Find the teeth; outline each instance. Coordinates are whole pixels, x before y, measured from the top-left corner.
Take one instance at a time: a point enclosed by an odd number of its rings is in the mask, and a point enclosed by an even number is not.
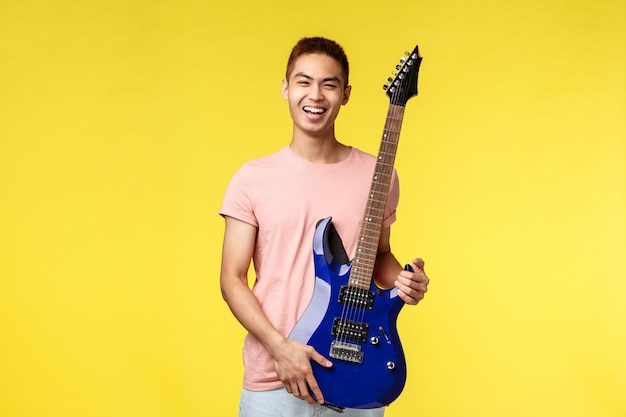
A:
[[[310,107],[306,106],[305,108],[304,106],[304,111],[317,114],[321,114],[325,112],[326,110],[322,108]]]

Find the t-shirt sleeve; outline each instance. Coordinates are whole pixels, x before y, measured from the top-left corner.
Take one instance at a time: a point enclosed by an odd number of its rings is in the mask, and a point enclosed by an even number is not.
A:
[[[252,176],[249,170],[245,164],[239,169],[231,179],[225,193],[219,213],[222,216],[229,216],[245,222],[258,228],[258,222],[254,213],[253,198],[253,189]]]
[[[395,222],[396,218],[396,211],[399,201],[399,181],[397,173],[395,169],[394,169],[386,204],[384,217],[382,226],[384,228],[388,227]]]

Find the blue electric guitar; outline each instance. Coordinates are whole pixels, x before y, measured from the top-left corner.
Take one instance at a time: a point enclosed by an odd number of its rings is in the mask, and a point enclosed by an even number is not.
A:
[[[398,296],[396,289],[381,290],[373,283],[373,272],[382,228],[383,216],[389,190],[406,102],[417,93],[417,80],[421,59],[417,45],[412,53],[407,53],[396,67],[395,77],[390,77],[384,87],[390,99],[390,103],[355,255],[351,262],[348,258],[330,217],[320,220],[316,228],[313,244],[315,275],[314,293],[309,305],[288,338],[313,346],[321,354],[331,358],[333,366],[327,369],[312,361],[314,375],[323,393],[326,405],[337,410],[344,408],[374,408],[388,405],[400,395],[406,381],[406,362],[396,326],[397,317],[404,303]]]

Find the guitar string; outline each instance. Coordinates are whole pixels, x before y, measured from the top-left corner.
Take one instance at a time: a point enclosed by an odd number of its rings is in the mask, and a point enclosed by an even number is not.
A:
[[[337,323],[336,336],[335,340],[341,343],[345,343],[354,338],[363,332],[364,320],[367,308],[367,296],[370,289],[363,290],[359,287],[354,287],[348,284],[344,298],[344,304],[339,323]],[[395,153],[397,149],[387,149],[391,146],[386,140],[386,132],[384,132],[381,144],[380,151],[389,154]],[[399,89],[394,88],[391,92],[392,103],[398,102],[399,94]],[[352,264],[350,272],[349,280],[352,280],[352,274],[355,268],[360,272],[361,265]],[[363,219],[364,222],[368,223],[373,214],[368,211]],[[371,199],[375,199],[374,186],[372,183]],[[394,116],[391,110],[387,117]],[[351,329],[352,323],[358,328]],[[373,275],[369,284],[373,284]],[[360,258],[357,253],[356,261]],[[360,233],[359,238],[363,238]],[[351,332],[354,333],[351,338]]]
[[[364,290],[360,288],[352,290],[350,287],[345,295],[345,301],[340,321],[337,325],[338,342],[346,342],[352,340],[362,332],[365,333],[362,326],[365,326],[364,319],[366,314],[369,289]],[[381,152],[388,155],[395,153],[394,144],[386,140],[385,132],[381,144]],[[366,229],[371,218],[380,214],[372,213],[372,208],[370,205],[370,212],[366,213],[363,220],[365,223]],[[376,200],[376,191],[373,185],[370,198]],[[363,264],[353,266],[352,272],[359,271]],[[388,173],[377,170],[375,175],[382,175],[388,177]],[[394,100],[398,97],[396,91],[392,92]],[[393,118],[394,114],[391,111],[388,116]],[[369,251],[373,250],[370,246]],[[357,260],[361,258],[357,257]]]

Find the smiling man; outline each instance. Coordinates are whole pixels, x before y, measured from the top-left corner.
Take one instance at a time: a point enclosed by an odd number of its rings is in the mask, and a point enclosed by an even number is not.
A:
[[[330,368],[333,363],[310,346],[291,340],[287,337],[306,308],[313,294],[314,272],[312,245],[316,225],[319,220],[332,215],[334,226],[341,237],[347,256],[353,258],[376,157],[339,142],[335,135],[335,121],[342,106],[348,103],[350,96],[348,60],[341,46],[327,38],[302,38],[291,51],[281,91],[288,103],[293,125],[293,133],[289,145],[268,156],[245,163],[232,178],[225,195],[220,213],[225,219],[225,225],[220,282],[223,296],[233,314],[248,332],[243,349],[245,372],[239,411],[240,417],[293,417],[336,414],[334,410],[322,408],[324,397],[312,372],[311,361]],[[404,271],[390,250],[390,226],[394,222],[399,193],[397,178],[394,171],[385,213],[374,273],[375,282],[382,288],[396,287],[401,298],[408,304],[417,304],[424,296],[428,284],[423,261],[417,258],[412,261],[414,272]],[[383,408],[362,410],[346,409],[341,415],[348,417],[380,417],[385,413]],[[251,290],[248,285],[248,269],[254,261],[255,283]]]

